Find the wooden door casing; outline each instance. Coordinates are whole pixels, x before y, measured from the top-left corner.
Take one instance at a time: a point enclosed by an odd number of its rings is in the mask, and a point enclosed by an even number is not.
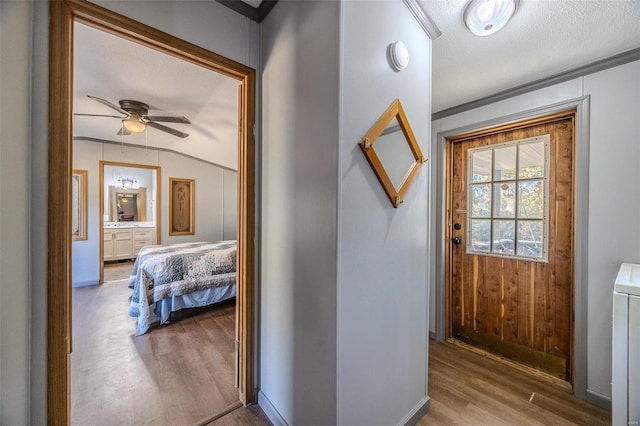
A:
[[[572,370],[573,320],[573,259],[574,173],[573,164],[575,111],[529,122],[448,139],[449,182],[447,195],[449,219],[447,229],[447,286],[449,327],[447,332],[449,336],[534,366],[571,382]],[[550,134],[548,237],[548,261],[544,262],[466,253],[468,149],[544,135]],[[455,246],[450,240],[458,235],[463,243]],[[462,228],[456,231],[452,226],[455,222],[462,224]]]

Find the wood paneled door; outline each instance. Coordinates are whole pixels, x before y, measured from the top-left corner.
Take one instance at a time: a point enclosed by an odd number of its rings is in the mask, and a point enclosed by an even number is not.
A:
[[[572,381],[573,312],[574,168],[573,164],[575,111],[563,113],[449,138],[447,145],[448,175],[447,198],[448,218],[446,251],[448,336],[545,371],[568,381]]]

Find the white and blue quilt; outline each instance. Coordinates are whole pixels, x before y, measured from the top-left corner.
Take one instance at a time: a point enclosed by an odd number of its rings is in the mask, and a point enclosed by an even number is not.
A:
[[[145,334],[152,324],[152,310],[160,319],[160,325],[167,321],[171,312],[187,307],[197,307],[212,304],[235,296],[236,272],[236,240],[230,240],[212,243],[206,242],[197,242],[148,246],[142,248],[137,257],[128,283],[133,290],[129,315],[138,318],[136,335]]]

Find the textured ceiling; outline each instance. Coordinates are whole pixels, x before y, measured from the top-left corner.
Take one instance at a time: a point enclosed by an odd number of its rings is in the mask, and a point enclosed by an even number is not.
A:
[[[432,111],[436,112],[579,67],[624,52],[640,47],[640,0],[521,0],[519,9],[508,24],[500,31],[490,36],[480,37],[472,35],[465,26],[462,19],[467,0],[419,0],[420,4],[441,30],[442,35],[433,41],[432,64]]]
[[[189,137],[182,139],[150,127],[146,132],[121,137],[116,134],[122,127],[118,118],[74,116],[73,136],[159,147],[185,153],[228,168],[237,169],[238,113],[238,81],[228,77],[95,29],[76,23],[74,30],[74,112],[96,114],[119,115],[117,111],[91,99],[87,95],[103,98],[117,105],[119,99],[131,99],[141,101],[156,108],[149,115],[176,115],[188,117],[192,124],[161,123],[187,133]]]

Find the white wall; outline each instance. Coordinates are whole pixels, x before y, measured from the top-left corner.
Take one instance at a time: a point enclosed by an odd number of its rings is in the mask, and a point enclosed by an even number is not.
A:
[[[356,144],[396,97],[401,98],[422,148],[428,153],[430,105],[430,42],[403,2],[306,2],[279,2],[263,24],[263,130],[261,352],[261,397],[287,424],[394,424],[405,421],[427,403],[427,245],[428,193],[426,169],[419,173],[401,208],[394,210]],[[412,55],[412,63],[404,73],[392,72],[387,61],[387,46],[400,38],[406,42]]]
[[[235,207],[236,194],[237,189],[234,188],[233,194],[224,194],[223,168],[198,162],[178,154],[160,151],[159,156],[159,163],[162,172],[161,193],[161,227],[163,244],[168,244],[191,241],[218,241],[223,239],[223,215],[225,202]],[[170,177],[195,179],[195,212],[194,219],[195,235],[189,236],[169,236],[169,187],[168,183]]]
[[[111,161],[156,166],[160,166],[160,243],[165,244],[190,241],[218,241],[224,239],[225,223],[227,235],[235,235],[235,228],[230,228],[235,225],[237,190],[236,186],[226,185],[222,175],[229,177],[226,181],[234,181],[237,172],[214,165],[180,154],[157,150],[90,141],[76,140],[74,144],[73,159],[73,169],[88,170],[88,239],[84,241],[73,241],[72,246],[72,280],[74,285],[98,284],[99,278],[99,246],[100,238],[99,161]],[[169,196],[169,177],[195,179],[195,234],[188,236],[169,236],[168,220]],[[148,218],[152,217],[155,207],[148,207]],[[148,203],[152,203],[152,194],[148,194]],[[112,178],[105,174],[105,183]]]
[[[13,199],[10,191],[4,192],[5,178],[2,182],[0,223],[11,218],[11,228],[0,227],[2,246],[0,265],[0,336],[1,340],[0,383],[0,423],[13,425],[46,424],[46,288],[47,236],[48,50],[48,2],[1,0],[1,45],[0,52],[2,91],[2,141],[0,155],[1,176],[12,171],[11,183],[26,199]],[[153,0],[125,2],[120,1],[100,2],[101,5],[254,68],[259,64],[259,26],[216,2]]]
[[[32,3],[1,1],[0,6],[0,62],[2,66],[0,73],[0,268],[0,382],[0,424],[13,425],[27,424],[29,409],[29,331],[31,325],[29,303],[30,283],[29,268],[30,232],[29,221],[31,212],[29,187],[30,173],[29,141],[31,136],[30,125],[30,91],[31,85],[29,69],[31,62],[30,52],[32,39],[28,29],[33,12]]]
[[[422,167],[398,209],[392,206],[357,144],[395,98],[399,98],[423,153],[427,157],[429,150],[430,108],[431,42],[403,2],[364,2],[344,1],[342,5],[341,34],[341,69],[339,203],[337,318],[337,388],[337,423],[347,425],[389,425],[408,420],[404,417],[427,404],[428,233],[428,164]],[[408,48],[410,59],[408,67],[400,73],[392,70],[387,59],[388,45],[401,39]],[[406,144],[394,148],[410,150]]]
[[[263,83],[262,228],[262,258],[260,312],[260,380],[262,396],[267,398],[289,425],[336,424],[336,205],[338,138],[338,42],[339,2],[284,2],[280,1],[264,21],[262,31]]]
[[[637,213],[640,209],[640,60],[636,62],[584,77],[584,94],[591,94],[591,112],[589,186],[588,303],[588,367],[587,390],[611,398],[612,295],[615,277],[622,262],[640,263],[640,221]]]
[[[611,340],[613,283],[621,262],[640,263],[640,225],[636,212],[640,211],[640,143],[640,60],[560,84],[438,120],[433,122],[433,138],[438,133],[588,95],[590,96],[590,117],[582,117],[590,119],[589,142],[589,164],[576,164],[577,169],[588,167],[588,241],[586,246],[588,270],[585,283],[588,295],[587,352],[587,397],[599,403],[611,397]],[[432,285],[431,312],[435,311],[435,285]],[[430,330],[435,333],[435,319],[432,315]],[[440,172],[433,170],[433,179]],[[431,202],[435,203],[435,191]],[[577,145],[586,142],[578,140]]]

